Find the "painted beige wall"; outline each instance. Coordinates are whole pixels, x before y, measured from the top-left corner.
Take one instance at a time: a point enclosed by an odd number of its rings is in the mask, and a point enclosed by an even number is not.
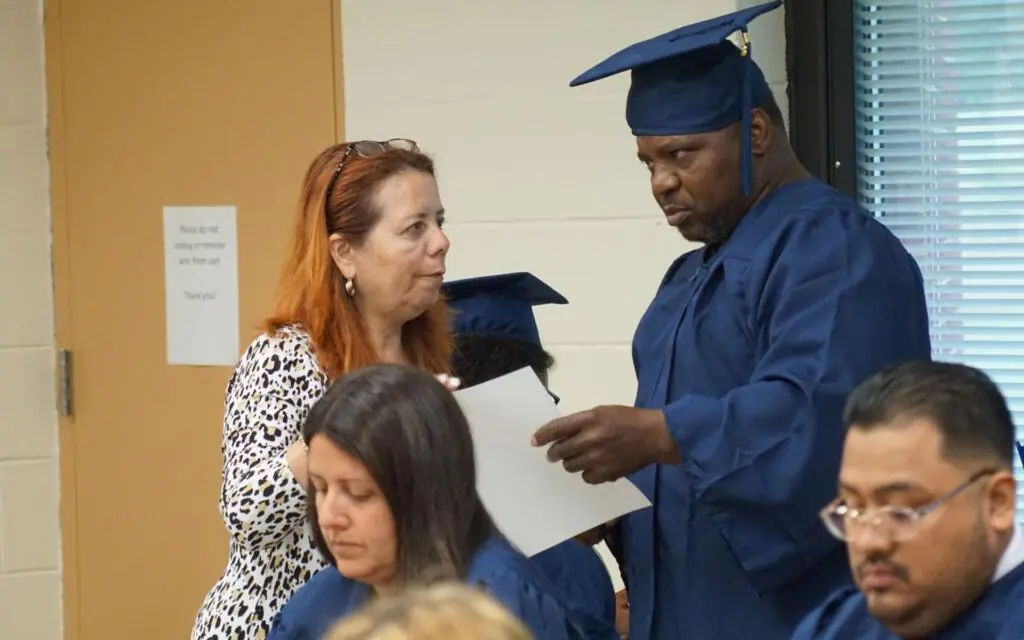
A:
[[[449,264],[451,278],[528,269],[566,295],[571,304],[537,309],[543,340],[559,361],[551,379],[566,412],[604,403],[631,404],[636,390],[630,352],[631,334],[671,260],[691,247],[667,227],[649,192],[648,175],[635,158],[635,146],[624,120],[628,73],[574,90],[567,86],[573,77],[626,45],[688,23],[756,4],[761,0],[710,0],[698,3],[675,0],[537,0],[481,1],[344,0],[342,13],[346,131],[349,139],[413,137],[436,159],[452,245]],[[785,31],[782,9],[759,19],[750,30],[755,54],[786,114]]]
[[[3,310],[0,314],[0,638],[57,639],[61,637],[60,568],[61,564],[58,512],[58,455],[54,384],[54,333],[46,140],[42,17],[41,0],[3,0],[0,4],[0,298]]]

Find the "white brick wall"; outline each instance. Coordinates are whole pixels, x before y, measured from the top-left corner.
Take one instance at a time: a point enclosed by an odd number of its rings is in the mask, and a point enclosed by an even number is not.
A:
[[[41,0],[6,0],[0,3],[0,299],[3,311],[0,315],[0,638],[54,640],[61,638],[59,497],[57,427],[54,392],[54,335],[47,166],[42,16]]]
[[[689,246],[665,223],[650,194],[647,175],[635,158],[635,145],[623,119],[628,73],[574,90],[567,87],[571,78],[624,46],[685,24],[756,4],[761,0],[709,0],[698,4],[672,0],[548,0],[482,1],[344,0],[342,16],[347,139],[411,137],[436,158],[452,243],[449,263],[451,278],[514,270],[530,270],[566,295],[571,305],[537,309],[543,339],[559,360],[551,380],[567,412],[601,403],[631,403],[635,392],[629,346],[634,328],[669,263]],[[750,30],[756,56],[786,114],[784,17],[781,9],[759,19]]]

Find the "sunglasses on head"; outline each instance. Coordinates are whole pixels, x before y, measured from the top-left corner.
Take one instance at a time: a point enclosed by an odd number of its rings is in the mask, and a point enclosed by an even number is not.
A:
[[[376,156],[390,150],[401,150],[413,152],[419,152],[418,144],[414,141],[402,138],[395,138],[385,141],[360,141],[347,144],[344,152],[333,173],[326,189],[324,202],[325,212],[325,219],[329,219],[329,202],[334,188],[348,158],[354,154],[364,158]]]

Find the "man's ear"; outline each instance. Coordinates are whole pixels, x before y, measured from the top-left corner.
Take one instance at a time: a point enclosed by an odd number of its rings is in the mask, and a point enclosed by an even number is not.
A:
[[[340,234],[334,233],[329,238],[329,242],[330,254],[333,262],[346,280],[353,280],[356,276],[356,269],[353,257],[353,249]]]
[[[992,527],[997,530],[1004,531],[1012,530],[1016,518],[1017,504],[1015,480],[1011,471],[1002,471],[993,475],[987,484],[988,506],[987,516]]]
[[[772,140],[776,128],[769,115],[762,108],[756,108],[751,111],[751,127],[750,131],[751,139],[751,151],[753,156],[757,157],[761,157],[765,155],[770,147]]]

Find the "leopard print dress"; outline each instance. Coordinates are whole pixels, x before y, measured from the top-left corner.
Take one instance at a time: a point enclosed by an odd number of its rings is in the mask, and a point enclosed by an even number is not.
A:
[[[300,437],[301,424],[313,404],[324,394],[328,381],[313,353],[308,335],[296,327],[285,327],[277,334],[257,337],[242,355],[227,387],[222,449],[224,459],[220,511],[230,535],[229,556],[225,572],[205,598],[192,631],[191,640],[262,640],[269,632],[270,623],[292,594],[325,564],[314,547],[306,525],[306,495],[285,461],[285,450]]]

